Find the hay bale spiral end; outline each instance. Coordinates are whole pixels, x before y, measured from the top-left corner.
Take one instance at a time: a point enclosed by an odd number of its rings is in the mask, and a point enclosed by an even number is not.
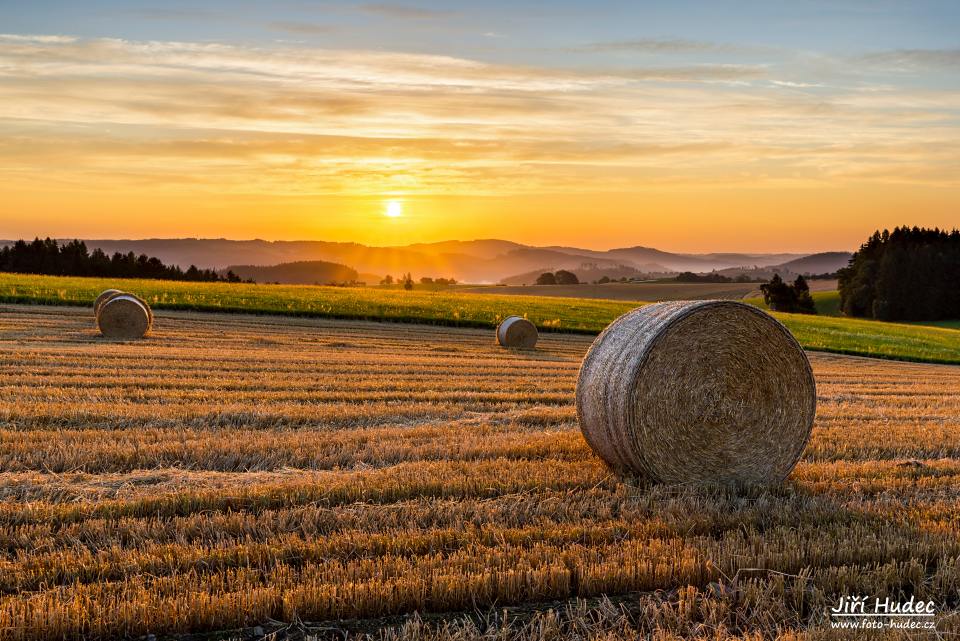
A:
[[[97,316],[97,325],[104,337],[119,340],[128,340],[141,338],[149,332],[152,327],[153,319],[152,311],[146,302],[134,295],[127,293],[118,293],[110,296],[100,305]]]
[[[503,320],[499,325],[496,332],[498,342],[502,347],[530,349],[534,348],[538,339],[538,331],[536,327],[532,322],[525,318],[517,316],[510,316]]]
[[[577,417],[588,444],[611,468],[623,475],[669,484],[756,484],[782,481],[791,472],[809,440],[816,408],[815,381],[806,355],[788,330],[774,318],[754,306],[731,301],[675,301],[644,306],[623,315],[606,328],[594,342],[581,365],[576,390]]]

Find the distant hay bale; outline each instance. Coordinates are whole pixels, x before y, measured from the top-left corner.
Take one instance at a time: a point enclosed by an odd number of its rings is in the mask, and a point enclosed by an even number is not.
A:
[[[96,299],[93,306],[94,310],[95,316],[99,314],[100,307],[107,299],[115,295],[124,293],[120,290],[114,289],[107,289],[102,292]]]
[[[809,440],[816,408],[815,381],[806,355],[788,330],[774,318],[753,306],[731,301],[678,301],[648,305],[623,315],[606,328],[594,342],[581,365],[576,390],[576,407],[581,429],[591,448],[616,472],[657,482],[676,484],[750,484],[782,481],[792,470]]]
[[[107,290],[100,295],[103,299],[95,309],[97,316],[99,316],[99,309],[107,302],[113,298],[122,295],[132,297],[142,305],[147,311],[149,318],[150,325],[152,326],[154,317],[151,307],[145,300],[132,293],[118,290]],[[113,292],[109,294],[109,296],[107,292]]]
[[[536,326],[530,321],[524,318],[517,316],[510,316],[500,323],[496,331],[498,343],[502,346],[510,348],[523,348],[530,349],[536,346],[538,338],[538,332]]]
[[[108,298],[101,306],[97,319],[98,326],[102,334],[108,338],[124,340],[141,338],[151,329],[153,317],[148,305],[133,294],[122,293]]]

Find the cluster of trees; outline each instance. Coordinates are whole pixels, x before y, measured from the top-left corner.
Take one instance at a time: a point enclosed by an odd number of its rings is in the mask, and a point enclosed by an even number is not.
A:
[[[243,282],[241,278],[231,271],[222,276],[212,269],[199,269],[192,264],[186,271],[177,266],[167,266],[157,258],[143,254],[138,256],[131,252],[125,254],[118,252],[110,256],[98,248],[90,252],[83,241],[75,240],[60,245],[56,240],[35,238],[32,242],[18,240],[12,245],[0,248],[0,271],[5,272],[68,276],[81,276],[201,281]]]
[[[570,271],[561,269],[554,272],[546,272],[537,277],[536,282],[537,285],[575,285],[579,284],[579,280],[576,274]]]
[[[798,276],[792,285],[783,281],[779,274],[775,274],[771,280],[760,287],[765,302],[772,310],[793,313],[816,314],[816,308],[807,283],[803,276]]]
[[[381,285],[391,285],[395,283],[400,284],[408,291],[413,289],[414,283],[411,273],[408,272],[399,276],[395,280],[392,275],[386,275],[380,282]]]
[[[741,274],[735,277],[732,277],[717,273],[699,274],[687,271],[681,273],[676,276],[675,281],[683,283],[743,283],[756,282],[748,274]]]
[[[852,257],[849,266],[839,271],[838,285],[841,309],[844,314],[890,321],[903,320],[936,320],[960,318],[960,230],[948,231],[937,229],[899,227],[891,231],[875,232]]]
[[[411,273],[406,273],[395,278],[390,275],[385,276],[380,282],[381,285],[391,285],[395,283],[402,285],[405,290],[412,290],[414,286],[414,281]],[[423,285],[441,285],[445,286],[457,284],[457,280],[453,278],[443,278],[421,277],[419,282]]]

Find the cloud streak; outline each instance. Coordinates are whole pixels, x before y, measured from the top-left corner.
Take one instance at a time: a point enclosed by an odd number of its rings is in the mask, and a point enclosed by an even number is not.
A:
[[[366,13],[378,15],[391,18],[396,18],[412,20],[435,19],[448,17],[455,14],[454,12],[441,10],[428,9],[405,5],[385,3],[367,3],[359,6],[360,10]]]
[[[179,184],[216,193],[303,194],[378,194],[388,190],[410,194],[525,194],[630,189],[638,185],[763,185],[822,186],[839,180],[884,181],[956,185],[947,167],[956,166],[957,150],[937,143],[959,138],[960,91],[919,92],[894,87],[848,90],[824,87],[771,65],[698,65],[619,68],[565,68],[494,64],[460,57],[359,50],[328,50],[301,46],[245,47],[213,43],[80,39],[57,35],[0,36],[0,180],[34,189],[51,179],[78,187],[107,179],[174,187]]]
[[[637,39],[594,42],[574,48],[573,51],[601,53],[618,52],[644,53],[655,54],[712,53],[742,53],[757,52],[757,48],[679,38],[641,38]]]
[[[952,49],[904,49],[876,52],[860,56],[858,60],[866,63],[900,71],[912,71],[925,68],[960,70],[960,48]]]
[[[300,35],[325,35],[337,30],[329,25],[291,21],[275,21],[269,23],[268,27],[274,30]]]

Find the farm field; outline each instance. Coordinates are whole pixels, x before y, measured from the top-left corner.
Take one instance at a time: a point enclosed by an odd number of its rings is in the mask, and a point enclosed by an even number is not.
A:
[[[799,638],[830,637],[826,612],[842,594],[936,599],[938,628],[944,637],[960,633],[960,367],[811,354],[820,400],[813,438],[800,464],[783,486],[739,492],[627,484],[608,474],[580,436],[572,402],[578,365],[593,337],[558,333],[542,335],[537,350],[510,352],[495,347],[490,330],[334,320],[158,311],[155,332],[142,341],[110,344],[97,336],[89,310],[68,307],[0,305],[0,637],[13,640],[74,639],[231,630],[231,638],[252,639],[254,625],[277,631],[282,620],[329,638],[438,639],[545,639],[578,638],[629,639],[657,630],[660,638],[795,635]]]
[[[840,300],[839,291],[835,290],[812,290],[811,295],[814,300],[815,305],[818,315],[823,316],[842,317],[840,309]],[[769,307],[765,303],[758,291],[755,296],[747,297],[743,301],[769,311]],[[924,325],[937,326],[935,322],[928,323],[919,323]]]
[[[759,294],[759,283],[685,283],[657,281],[653,282],[564,285],[493,286],[463,287],[458,290],[467,293],[493,293],[505,295],[517,295],[635,301],[693,300],[702,299],[741,299],[752,294]],[[812,280],[808,282],[812,291],[827,291],[836,289],[837,280]]]
[[[818,314],[822,316],[843,317],[840,308],[840,300],[839,291],[811,291]],[[960,320],[930,320],[926,321],[907,321],[901,324],[907,325],[946,328],[951,329],[960,329]],[[743,301],[769,311],[768,307],[761,298],[748,298]]]
[[[466,287],[461,290],[465,293],[494,293],[504,295],[514,295],[635,301],[641,300],[648,301],[694,299],[740,299],[757,288],[757,283],[653,283],[621,283],[562,285],[492,286]]]
[[[505,317],[514,314],[526,316],[542,330],[596,334],[617,317],[645,302],[432,291],[280,285],[261,285],[39,276],[0,273],[0,303],[30,303],[89,306],[103,289],[120,286],[145,298],[156,309],[165,309],[276,314],[292,316],[429,323],[450,326],[492,328]],[[916,324],[896,324],[838,317],[775,314],[806,349],[903,360],[949,363],[960,363],[960,333],[949,327],[932,327]],[[829,304],[830,291],[814,293],[818,305]]]

